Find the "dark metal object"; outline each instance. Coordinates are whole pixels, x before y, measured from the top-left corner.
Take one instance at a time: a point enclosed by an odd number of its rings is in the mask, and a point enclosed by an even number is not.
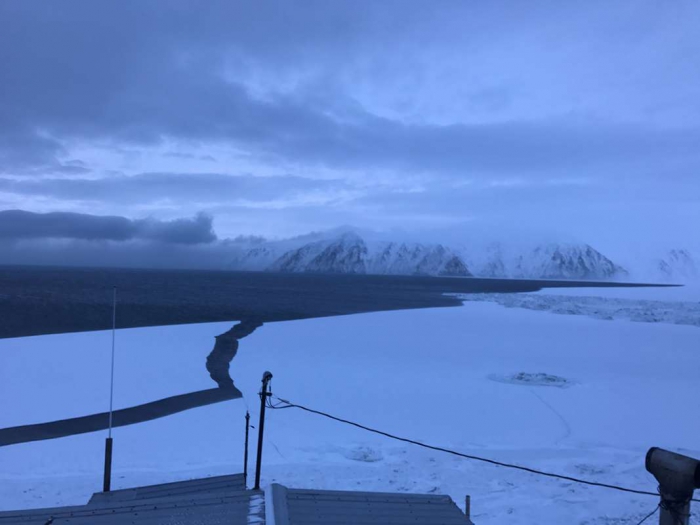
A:
[[[664,525],[689,525],[690,503],[695,489],[700,487],[700,461],[686,456],[656,447],[652,447],[647,453],[645,463],[646,469],[659,481],[659,490],[661,498],[659,524]]]
[[[103,488],[103,492],[109,492],[111,488],[111,476],[112,460],[113,440],[111,437],[107,437],[105,443],[105,456],[104,471]]]
[[[249,438],[250,416],[249,412],[246,410],[245,421],[246,419],[245,432],[245,438],[244,461],[243,472],[244,486],[247,487],[248,458]]]
[[[255,479],[255,484],[253,490],[260,490],[260,480],[263,445],[264,426],[265,420],[265,411],[267,399],[272,394],[268,392],[269,383],[273,376],[271,372],[267,371],[263,374],[262,381],[262,387],[260,393],[261,402],[259,424],[259,432],[257,450],[256,470]]]

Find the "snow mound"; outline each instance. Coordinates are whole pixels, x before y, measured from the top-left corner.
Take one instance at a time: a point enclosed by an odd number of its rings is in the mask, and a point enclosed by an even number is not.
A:
[[[344,449],[340,452],[344,457],[350,460],[367,463],[373,463],[381,461],[385,458],[384,457],[380,450],[367,446],[358,446],[348,449]]]
[[[493,381],[526,386],[543,386],[563,388],[567,388],[573,385],[573,382],[565,378],[545,373],[533,373],[520,372],[510,375],[506,375],[492,374],[487,377]]]

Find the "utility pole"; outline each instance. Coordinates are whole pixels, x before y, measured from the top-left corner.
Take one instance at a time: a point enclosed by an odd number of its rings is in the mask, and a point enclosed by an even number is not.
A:
[[[263,374],[262,381],[262,387],[260,393],[261,406],[260,407],[259,432],[257,450],[256,472],[255,477],[255,484],[253,490],[260,490],[261,463],[262,459],[263,443],[265,416],[265,411],[267,399],[272,394],[268,392],[269,383],[273,376],[271,372],[267,371]]]
[[[250,415],[246,410],[245,421],[246,419],[245,432],[245,437],[244,460],[244,466],[243,470],[244,482],[244,487],[247,488],[248,457],[249,439]]]
[[[700,461],[689,457],[656,447],[652,447],[647,453],[645,463],[646,469],[659,481],[659,492],[661,497],[659,525],[688,525],[690,521],[690,505],[695,489],[700,487]]]

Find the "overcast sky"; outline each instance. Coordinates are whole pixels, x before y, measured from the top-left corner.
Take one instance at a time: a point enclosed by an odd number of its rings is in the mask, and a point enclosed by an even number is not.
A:
[[[7,0],[0,3],[0,210],[61,213],[42,221],[26,214],[0,216],[0,238],[56,237],[60,222],[80,239],[114,235],[177,244],[208,243],[242,234],[286,236],[343,225],[385,230],[405,230],[424,236],[523,231],[582,240],[605,247],[640,244],[676,245],[697,242],[700,207],[700,3],[691,0],[554,2],[486,1],[193,1]]]

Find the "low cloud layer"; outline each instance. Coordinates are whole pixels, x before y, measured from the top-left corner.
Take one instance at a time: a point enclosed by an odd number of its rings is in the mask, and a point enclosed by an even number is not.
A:
[[[317,180],[295,176],[280,176],[258,177],[251,175],[229,175],[214,173],[182,173],[164,172],[160,173],[142,173],[129,176],[120,175],[107,178],[93,178],[75,177],[70,179],[49,177],[28,179],[0,177],[0,191],[20,195],[68,200],[93,202],[97,205],[149,203],[156,201],[177,202],[186,196],[189,202],[210,204],[225,203],[246,203],[252,206],[262,206],[268,202],[302,200],[307,196],[325,194],[330,199],[345,192],[353,190],[352,186],[341,180]]]
[[[134,220],[117,216],[100,216],[66,212],[36,213],[20,210],[0,211],[0,239],[6,241],[14,241],[44,239],[61,239],[68,240],[125,242],[130,241],[150,241],[167,244],[180,245],[191,245],[211,243],[217,238],[213,230],[212,217],[200,213],[195,218],[164,221],[151,218]]]

